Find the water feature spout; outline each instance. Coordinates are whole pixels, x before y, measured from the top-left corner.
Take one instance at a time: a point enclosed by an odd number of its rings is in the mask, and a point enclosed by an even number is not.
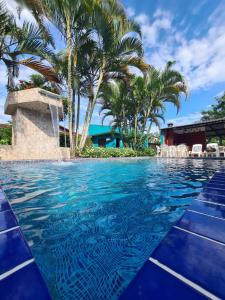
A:
[[[58,107],[53,106],[49,104],[49,107],[51,115],[52,126],[53,130],[53,134],[54,136],[57,140],[56,146],[58,154],[58,160],[61,161],[62,161],[62,157],[60,149],[59,140],[59,116]],[[54,115],[54,109],[52,108],[55,108],[55,118]]]

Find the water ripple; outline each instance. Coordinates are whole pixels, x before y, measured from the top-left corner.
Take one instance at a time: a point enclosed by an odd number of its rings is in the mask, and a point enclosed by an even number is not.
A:
[[[90,300],[117,299],[170,228],[182,214],[185,208],[190,202],[201,190],[207,180],[222,163],[220,161],[156,159],[130,160],[89,160],[66,163],[13,164],[0,166],[1,170],[0,181],[9,199],[49,288],[53,299],[66,299]]]

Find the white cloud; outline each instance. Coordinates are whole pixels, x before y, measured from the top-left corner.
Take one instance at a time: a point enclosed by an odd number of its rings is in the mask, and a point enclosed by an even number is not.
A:
[[[17,23],[20,27],[24,21],[31,22],[36,22],[34,18],[31,13],[30,13],[28,9],[24,8],[23,9],[21,12],[20,18],[19,19],[18,12],[18,4],[14,1],[16,0],[7,0],[6,3],[7,8],[11,11],[12,14],[16,17]]]
[[[185,76],[191,90],[195,90],[201,88],[207,88],[216,83],[225,82],[225,74],[224,70],[225,60],[225,25],[224,21],[225,15],[225,6],[224,3],[218,7],[212,13],[204,29],[208,29],[205,33],[205,35],[198,38],[193,34],[193,39],[188,39],[186,35],[188,24],[183,32],[178,30],[176,26],[173,24],[174,18],[169,11],[157,9],[152,18],[143,13],[135,16],[135,20],[140,23],[142,30],[146,56],[147,61],[157,67],[162,68],[168,60],[174,60],[177,62],[176,67]],[[204,1],[195,8],[195,13],[198,14],[206,2]],[[199,34],[199,28],[196,28]]]
[[[215,95],[215,97],[222,97],[224,95],[225,91],[225,90],[224,90],[220,92]]]
[[[157,10],[154,15],[152,20],[151,21],[147,15],[143,13],[136,16],[135,19],[141,26],[142,31],[143,35],[143,40],[145,47],[151,47],[156,46],[157,42],[159,38],[159,35],[162,30],[166,31],[170,29],[171,27],[171,21],[172,21],[171,17],[169,13],[161,10]]]
[[[127,7],[126,10],[127,15],[129,18],[133,18],[135,15],[135,10],[131,7]]]
[[[201,113],[200,112],[196,112],[194,113],[189,114],[186,116],[178,117],[166,120],[166,124],[171,123],[173,123],[175,125],[180,125],[178,126],[183,125],[190,124],[200,121],[201,117]]]

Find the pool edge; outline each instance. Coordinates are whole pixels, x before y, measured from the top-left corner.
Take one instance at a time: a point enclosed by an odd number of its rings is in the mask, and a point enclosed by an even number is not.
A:
[[[0,255],[2,263],[0,261],[0,295],[5,299],[14,299],[18,300],[29,299],[36,300],[34,299],[50,300],[51,298],[46,284],[35,261],[29,246],[24,236],[21,228],[17,220],[10,204],[7,198],[2,187],[0,185]]]
[[[186,208],[180,219],[176,222],[151,255],[119,298],[121,300],[174,299],[225,299],[225,275],[223,275],[225,267],[225,236],[220,233],[225,233],[225,213],[225,195],[225,170],[222,166],[208,181],[199,195],[191,201],[190,205]],[[209,226],[204,226],[205,220]],[[201,244],[206,245],[204,249]],[[214,282],[216,277],[218,283]],[[222,210],[221,214],[224,218],[219,215]],[[188,265],[188,256],[190,257]]]

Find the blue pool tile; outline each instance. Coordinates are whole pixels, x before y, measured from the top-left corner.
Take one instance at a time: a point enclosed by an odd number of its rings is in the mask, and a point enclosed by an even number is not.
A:
[[[48,291],[38,269],[35,263],[32,263],[27,266],[17,271],[11,275],[0,281],[0,299],[9,300],[49,300],[51,299],[49,295]]]
[[[225,174],[223,173],[215,173],[213,177],[211,178],[221,180],[225,180]]]
[[[225,189],[220,189],[218,188],[208,187],[207,186],[203,188],[203,192],[205,193],[209,193],[211,194],[225,196]]]
[[[0,212],[0,231],[2,231],[8,229],[12,227],[18,226],[18,224],[14,215],[12,211],[13,210],[8,210],[6,211]]]
[[[205,187],[210,188],[217,189],[221,189],[225,191],[225,183],[223,183],[216,181],[211,181],[213,182],[209,182],[208,185],[207,183]]]
[[[218,241],[221,242],[225,243],[225,220],[223,220],[216,218],[200,214],[193,212],[187,210],[181,219],[177,222],[176,226],[180,227],[193,232],[204,236]]]
[[[199,285],[210,292],[223,299],[225,298],[225,246],[194,235],[175,228],[173,228],[162,242],[161,242],[152,255],[152,257],[193,282]]]
[[[217,193],[213,193],[213,190],[211,189],[209,190],[207,191],[209,192],[202,191],[204,192],[201,192],[197,198],[198,200],[210,202],[216,203],[223,204],[225,205],[225,196]]]
[[[216,177],[212,177],[209,181],[209,183],[216,182],[219,184],[225,184],[225,178],[223,179]]]
[[[0,190],[0,211],[2,211],[9,210],[10,208],[10,206],[8,202],[5,197],[5,196],[1,189]]]
[[[160,300],[164,299],[171,300],[178,300],[203,299],[207,299],[207,298],[192,288],[168,273],[150,261],[147,261],[134,279],[125,291],[120,298],[120,300]]]
[[[0,274],[1,274],[28,260],[32,258],[32,255],[30,250],[22,235],[22,234],[19,228],[8,232],[0,234]]]
[[[188,209],[197,211],[198,212],[204,213],[213,216],[223,218],[225,219],[225,207],[224,205],[214,204],[209,203],[196,200],[194,200]]]

